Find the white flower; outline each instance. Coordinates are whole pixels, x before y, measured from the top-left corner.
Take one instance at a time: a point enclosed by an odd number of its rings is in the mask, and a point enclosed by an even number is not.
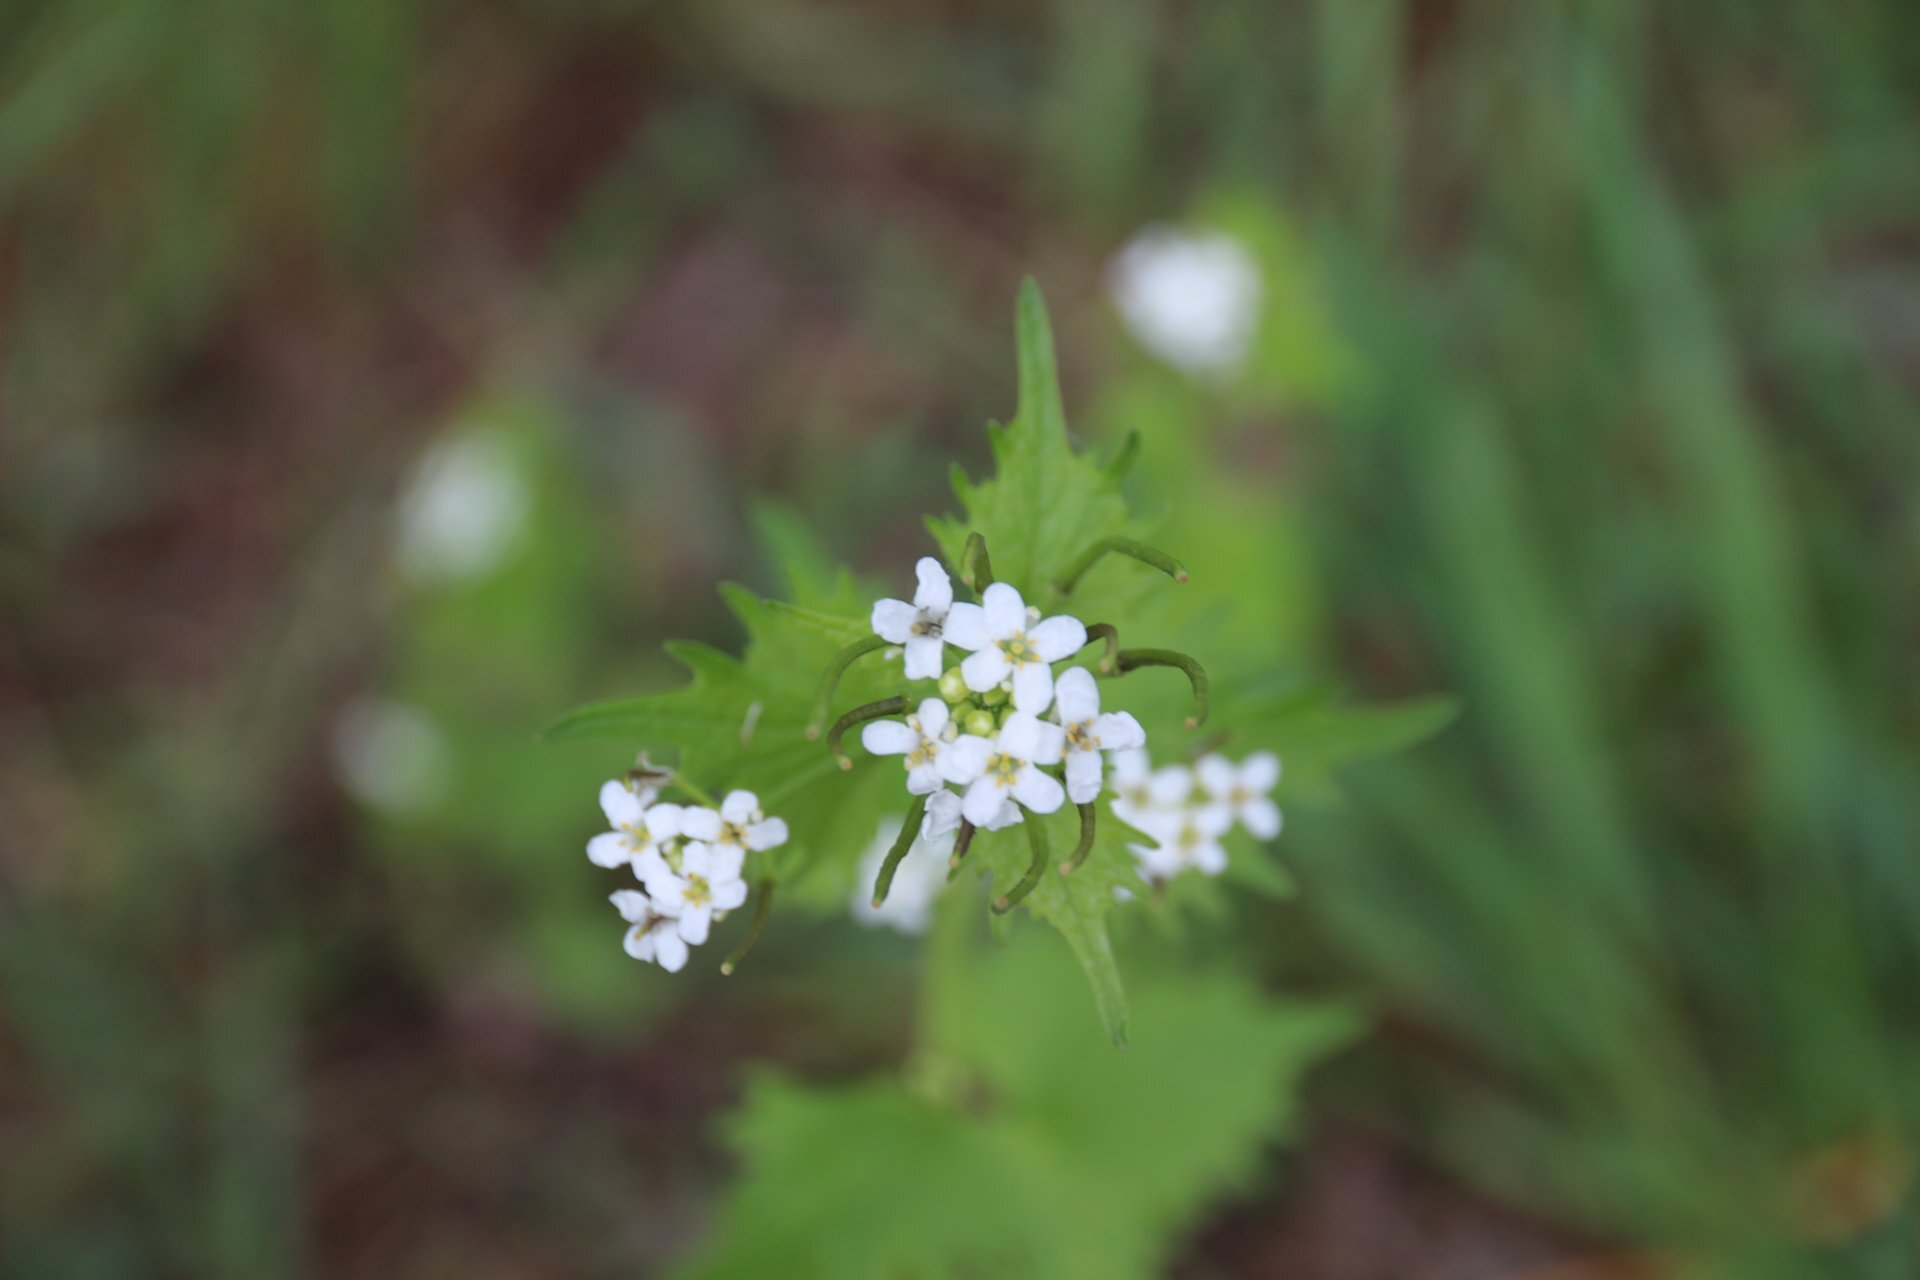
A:
[[[1066,736],[1059,726],[1045,723],[1020,710],[1008,715],[994,741],[988,747],[980,772],[963,795],[962,814],[977,827],[992,830],[1022,821],[1017,805],[1041,815],[1059,810],[1066,796],[1060,783],[1036,766],[1060,762]]]
[[[851,896],[851,913],[862,925],[885,925],[907,934],[924,934],[930,923],[933,904],[947,882],[947,861],[953,842],[950,832],[942,839],[917,838],[897,866],[886,900],[877,908],[871,904],[873,887],[881,866],[901,831],[899,819],[883,819],[863,858]]]
[[[672,917],[658,911],[646,895],[636,890],[617,890],[609,898],[631,926],[625,933],[624,946],[628,954],[638,960],[655,963],[668,972],[676,972],[683,968],[688,958],[688,947]]]
[[[657,792],[651,788],[637,789],[626,781],[612,780],[603,784],[600,793],[600,804],[612,830],[593,837],[587,845],[587,854],[596,866],[612,868],[633,863],[639,873],[640,861],[650,855],[658,857],[662,845],[682,835],[683,806],[670,803],[651,803]]]
[[[1261,752],[1250,756],[1238,766],[1218,755],[1209,755],[1196,762],[1195,773],[1201,787],[1212,802],[1259,840],[1272,840],[1282,829],[1282,813],[1269,796],[1281,776],[1281,764],[1277,756],[1269,752]]]
[[[961,797],[954,792],[942,789],[929,796],[921,829],[921,840],[930,842],[955,832],[963,819]]]
[[[698,945],[706,941],[713,916],[741,906],[749,892],[740,874],[744,853],[738,846],[714,846],[698,841],[688,841],[679,852],[677,872],[664,861],[652,861],[645,871],[644,886],[656,912],[673,918],[678,935],[687,944]]]
[[[955,604],[946,617],[945,640],[972,653],[960,667],[968,689],[986,693],[1012,677],[1013,703],[1018,710],[1034,717],[1046,711],[1054,695],[1051,663],[1067,659],[1084,647],[1088,636],[1082,622],[1064,614],[1033,623],[1020,592],[1006,583],[994,583],[985,590],[980,604]]]
[[[1145,749],[1117,752],[1112,759],[1112,781],[1116,796],[1112,806],[1115,816],[1139,830],[1156,832],[1167,816],[1183,808],[1193,787],[1192,770],[1177,764],[1153,770]]]
[[[762,851],[784,844],[788,838],[788,828],[783,819],[765,817],[753,792],[734,790],[725,796],[719,809],[689,808],[684,811],[681,832],[688,838],[719,846],[729,847],[744,851]]]
[[[1149,827],[1142,827],[1158,841],[1154,846],[1131,845],[1143,877],[1150,880],[1165,880],[1185,869],[1194,868],[1208,875],[1218,875],[1227,867],[1227,854],[1220,841],[1232,823],[1229,815],[1218,806],[1185,808],[1152,816]]]
[[[918,585],[912,604],[891,598],[880,600],[873,607],[870,618],[872,630],[887,643],[904,646],[904,671],[907,679],[938,679],[944,666],[943,631],[953,604],[953,591],[949,576],[937,559],[923,556],[916,564]]]
[[[860,736],[867,751],[875,755],[904,755],[908,777],[907,790],[912,795],[931,795],[948,782],[965,785],[975,779],[985,759],[986,741],[973,735],[942,737],[950,728],[950,711],[944,700],[934,697],[923,700],[917,712],[903,721],[879,720],[866,723]]]
[[[1067,798],[1076,804],[1091,803],[1099,794],[1103,783],[1102,751],[1128,751],[1142,747],[1147,737],[1137,720],[1127,712],[1101,714],[1099,693],[1093,676],[1087,669],[1075,667],[1063,673],[1056,683],[1057,714],[1065,734],[1064,756]]]
[[[1109,292],[1127,325],[1143,345],[1189,374],[1217,376],[1233,372],[1244,362],[1257,328],[1263,290],[1259,267],[1238,240],[1220,233],[1195,233],[1157,225],[1141,231],[1112,260],[1107,275]]]

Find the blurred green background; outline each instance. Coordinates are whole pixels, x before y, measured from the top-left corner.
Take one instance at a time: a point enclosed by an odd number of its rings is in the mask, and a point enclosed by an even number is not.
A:
[[[983,421],[1012,411],[1011,299],[1027,273],[1048,291],[1075,430],[1098,446],[1141,433],[1134,497],[1165,512],[1162,542],[1241,600],[1240,626],[1283,676],[1380,700],[1450,691],[1465,711],[1439,738],[1322,786],[1282,783],[1297,900],[1249,900],[1199,929],[1249,982],[1364,1008],[1367,1028],[1292,1091],[1292,1067],[1242,1082],[1267,1131],[1293,1109],[1295,1141],[1166,1217],[1157,1267],[1181,1276],[1614,1278],[1920,1275],[1920,860],[1920,8],[1893,0],[1134,0],[437,4],[424,0],[17,1],[0,10],[0,1273],[9,1277],[614,1276],[670,1270],[780,1195],[772,1159],[715,1208],[802,1101],[756,1085],[755,1122],[729,1130],[751,1062],[824,1083],[895,1070],[912,1035],[915,947],[842,920],[781,916],[739,977],[633,966],[580,844],[599,827],[593,789],[629,759],[601,745],[534,746],[536,728],[573,702],[675,683],[662,638],[738,639],[713,581],[778,586],[769,551],[800,536],[899,589],[954,461],[984,469]],[[1213,373],[1166,361],[1116,307],[1116,253],[1156,225],[1233,237],[1260,280],[1248,352]],[[1209,1057],[1144,1054],[1162,1088],[1207,1092]],[[1010,1055],[1042,1016],[978,1029]]]

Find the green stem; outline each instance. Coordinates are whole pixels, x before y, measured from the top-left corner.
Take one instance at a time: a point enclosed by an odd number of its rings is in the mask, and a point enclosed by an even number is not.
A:
[[[1099,672],[1103,675],[1111,675],[1115,673],[1119,641],[1117,630],[1113,624],[1102,622],[1088,626],[1086,630],[1089,646],[1097,639],[1103,639],[1105,643],[1102,657],[1099,663]]]
[[[1090,852],[1094,842],[1096,825],[1096,806],[1088,803],[1078,805],[1080,820],[1080,833],[1079,840],[1070,858],[1060,865],[1061,875],[1069,875],[1083,864]]]
[[[906,707],[905,696],[895,696],[866,704],[849,711],[837,720],[828,734],[827,741],[829,749],[842,770],[850,770],[853,764],[841,748],[841,740],[847,730],[857,724],[891,715],[904,713]]]
[[[963,819],[957,831],[955,844],[949,860],[949,881],[957,874],[968,853],[977,828]]]
[[[964,548],[961,560],[962,580],[979,595],[995,581],[984,537],[976,531],[970,534]]]
[[[709,808],[718,809],[720,804],[704,789],[677,771],[672,774],[668,785],[681,791],[699,803]]]
[[[1011,892],[996,899],[992,905],[993,913],[1004,915],[1031,893],[1044,873],[1049,857],[1047,840],[1041,815],[1029,812],[1022,824],[1027,830],[1032,853],[1029,868]]]
[[[754,914],[747,933],[740,944],[721,965],[720,971],[723,976],[730,976],[744,957],[750,952],[760,938],[770,913],[776,885],[772,878],[763,878],[759,883]]]
[[[818,684],[813,710],[806,728],[806,738],[817,739],[829,713],[834,692],[845,670],[858,658],[884,647],[888,643],[877,634],[853,642],[839,651],[829,663]]]
[[[871,905],[876,909],[882,906],[888,894],[898,866],[918,836],[927,803],[926,796],[915,796],[905,817],[899,834],[881,866],[876,882]]]
[[[1082,575],[1103,556],[1110,553],[1122,554],[1140,561],[1164,573],[1179,583],[1186,583],[1190,577],[1179,561],[1162,551],[1133,539],[1115,536],[1102,539],[1091,546],[1074,564],[1055,587],[1062,594],[1070,594]]]
[[[1183,671],[1189,679],[1194,700],[1194,711],[1185,722],[1186,728],[1193,729],[1204,723],[1208,715],[1210,704],[1209,683],[1206,671],[1200,663],[1189,655],[1174,650],[1150,649],[1121,650],[1117,656],[1117,665],[1120,672],[1125,673],[1147,666],[1162,666],[1175,667]]]

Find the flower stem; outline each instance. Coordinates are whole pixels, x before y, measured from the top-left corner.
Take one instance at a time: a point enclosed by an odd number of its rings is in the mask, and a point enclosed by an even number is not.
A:
[[[710,793],[689,779],[683,774],[676,771],[672,774],[668,785],[679,790],[700,804],[709,808],[719,809],[719,804]]]
[[[958,827],[954,847],[949,859],[949,882],[956,875],[968,853],[977,828],[971,823],[963,819]]]
[[[1194,710],[1184,723],[1188,729],[1195,729],[1205,722],[1210,708],[1209,681],[1204,667],[1189,655],[1174,650],[1149,648],[1122,650],[1116,655],[1119,672],[1124,673],[1146,666],[1164,666],[1180,668],[1190,680],[1194,701]]]
[[[871,905],[876,909],[882,906],[888,894],[898,866],[918,836],[927,803],[926,796],[915,796],[905,817],[899,834],[883,862],[877,877]]]
[[[995,581],[984,537],[976,530],[970,534],[963,550],[961,561],[961,575],[963,582],[979,594]]]
[[[1080,833],[1079,840],[1070,858],[1060,865],[1061,875],[1069,875],[1082,865],[1090,852],[1094,841],[1096,825],[1096,808],[1092,803],[1078,805],[1080,820]]]
[[[853,764],[841,748],[841,739],[848,729],[863,722],[901,713],[905,710],[906,705],[904,696],[897,695],[866,704],[847,712],[835,722],[828,734],[827,741],[829,749],[842,770],[850,770]]]
[[[1116,671],[1116,657],[1119,645],[1117,630],[1113,624],[1103,622],[1090,625],[1086,628],[1089,645],[1097,639],[1103,639],[1105,643],[1102,657],[1099,663],[1099,673],[1103,675],[1113,675]]]
[[[1029,867],[1021,879],[1009,893],[996,899],[992,905],[993,913],[1004,914],[1024,899],[1037,885],[1046,868],[1049,857],[1047,840],[1041,815],[1029,813],[1023,825],[1027,830],[1032,853]]]
[[[1056,585],[1056,589],[1062,594],[1071,593],[1080,578],[1091,566],[1108,553],[1119,553],[1140,561],[1166,574],[1180,584],[1187,582],[1190,576],[1179,561],[1162,551],[1133,539],[1115,536],[1102,539],[1094,544],[1081,556]]]
[[[759,939],[769,916],[776,886],[775,881],[769,877],[759,881],[754,914],[747,933],[740,944],[721,965],[720,971],[723,976],[730,976],[736,969],[741,960],[750,952]]]
[[[831,661],[820,679],[815,698],[813,711],[806,728],[806,737],[817,740],[825,723],[837,685],[847,667],[859,658],[885,646],[887,642],[877,634],[855,641],[840,650]]]

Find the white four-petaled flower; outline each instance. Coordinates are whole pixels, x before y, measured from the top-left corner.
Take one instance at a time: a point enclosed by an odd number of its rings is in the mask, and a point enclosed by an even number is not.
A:
[[[1040,815],[1057,811],[1066,799],[1061,784],[1037,766],[1057,764],[1062,756],[1066,734],[1059,726],[1039,721],[1035,716],[1018,710],[1008,715],[994,741],[988,745],[980,772],[967,788],[962,801],[962,815],[977,828],[993,830],[1021,822],[1021,806]]]
[[[1268,751],[1253,754],[1237,765],[1219,755],[1208,755],[1196,763],[1194,770],[1198,782],[1210,801],[1259,840],[1272,840],[1282,829],[1282,816],[1278,806],[1268,797],[1280,779],[1281,767],[1278,757]]]
[[[682,835],[683,806],[670,803],[652,803],[657,792],[651,788],[638,788],[625,781],[611,780],[602,785],[599,798],[602,809],[613,830],[593,837],[587,845],[588,857],[598,866],[612,868],[632,863],[659,850],[662,845]]]
[[[949,782],[964,785],[977,777],[985,758],[986,741],[974,735],[947,735],[951,720],[948,705],[938,697],[924,699],[916,712],[903,721],[875,720],[862,727],[861,740],[867,751],[875,755],[903,755],[908,777],[906,790],[913,795],[933,795]]]
[[[738,908],[747,898],[747,886],[740,876],[744,850],[734,845],[713,846],[700,841],[688,841],[679,852],[677,870],[662,859],[647,866],[643,882],[654,911],[674,919],[677,935],[690,946],[705,943],[714,914]]]
[[[624,937],[624,948],[634,959],[657,964],[667,972],[678,972],[688,959],[688,948],[672,917],[658,910],[645,894],[637,890],[623,889],[610,894],[610,899],[630,926]]]
[[[1135,717],[1125,712],[1101,714],[1099,692],[1091,672],[1075,666],[1062,674],[1055,685],[1056,711],[1065,735],[1064,756],[1067,798],[1076,804],[1090,803],[1099,795],[1103,780],[1102,751],[1125,751],[1143,747],[1147,736]]]
[[[943,668],[944,634],[953,604],[953,591],[949,575],[937,559],[923,556],[916,564],[918,586],[912,603],[887,598],[874,603],[870,620],[873,632],[888,643],[904,646],[904,673],[908,679],[938,679]]]
[[[1228,858],[1221,841],[1231,824],[1231,818],[1218,806],[1179,809],[1155,815],[1150,821],[1149,833],[1158,841],[1154,846],[1132,845],[1143,877],[1150,880],[1164,880],[1190,867],[1208,875],[1217,875],[1226,869]]]
[[[755,793],[743,790],[734,790],[725,796],[718,810],[702,808],[686,808],[683,813],[681,831],[687,838],[719,846],[730,846],[741,850],[763,851],[784,844],[788,838],[788,827],[783,819],[765,817]]]
[[[1086,645],[1087,633],[1082,622],[1064,614],[1034,622],[1019,591],[1007,583],[995,583],[985,588],[980,604],[953,604],[945,619],[944,640],[971,652],[960,668],[967,688],[977,693],[990,691],[1011,678],[1014,707],[1033,717],[1045,712],[1055,696],[1051,664],[1070,657]]]

